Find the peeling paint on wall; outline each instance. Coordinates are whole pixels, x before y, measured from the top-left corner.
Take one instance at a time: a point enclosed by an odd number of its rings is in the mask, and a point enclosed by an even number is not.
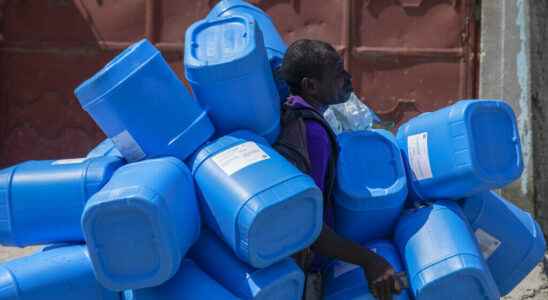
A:
[[[532,152],[531,154],[532,144],[531,117],[530,108],[530,81],[529,34],[528,19],[526,16],[526,4],[524,0],[517,0],[516,5],[517,11],[516,22],[519,32],[519,51],[516,58],[516,69],[519,87],[519,96],[518,101],[520,113],[517,117],[518,125],[520,132],[520,136],[523,147],[522,147],[524,166],[524,170],[521,182],[521,191],[523,195],[527,195],[529,188],[530,166],[532,166]]]

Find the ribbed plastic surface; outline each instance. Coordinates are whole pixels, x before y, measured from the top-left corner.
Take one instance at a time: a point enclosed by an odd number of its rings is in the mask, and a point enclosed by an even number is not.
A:
[[[495,188],[499,188],[513,181],[521,175],[523,168],[519,135],[514,114],[511,108],[507,103],[497,100],[462,100],[453,105],[435,112],[422,114],[402,125],[397,134],[398,143],[410,168],[412,178],[410,186],[420,199],[458,199]]]
[[[0,171],[0,245],[23,246],[71,241],[84,241],[80,225],[80,218],[85,205],[88,199],[106,184],[116,169],[123,165],[123,160],[116,157],[103,157],[88,159],[74,159],[38,161],[29,161],[4,169]]]
[[[232,294],[198,267],[191,259],[184,259],[179,270],[175,276],[165,283],[159,286],[150,288],[135,290],[131,293],[126,293],[126,300],[177,300],[190,299],[233,300],[240,299]]]
[[[364,243],[377,239],[389,237],[391,234],[405,202],[407,194],[407,179],[401,154],[394,137],[390,132],[383,130],[369,130],[367,131],[347,132],[339,135],[338,140],[340,151],[337,167],[336,187],[334,192],[335,206],[335,230],[340,234],[357,242]]]
[[[310,245],[319,235],[322,225],[322,195],[312,179],[301,172],[258,137],[254,139],[239,137],[254,135],[248,132],[245,136],[240,132],[225,136],[207,145],[197,153],[192,165],[193,174],[200,191],[205,222],[230,246],[239,258],[257,268],[266,267]]]
[[[268,61],[262,34],[253,18],[248,15],[240,15],[223,18],[204,20],[195,23],[186,30],[184,63],[186,76],[196,98],[207,111],[216,129],[217,137],[237,130],[248,129],[268,139],[271,143],[275,141],[279,132],[280,104],[279,97]]]
[[[273,67],[280,63],[287,49],[286,45],[278,31],[270,16],[259,8],[245,1],[239,0],[222,0],[208,14],[207,18],[210,19],[235,15],[249,14],[256,20],[264,36],[264,42],[269,58],[273,63]]]
[[[500,295],[495,282],[485,262],[467,222],[460,208],[454,202],[446,201],[439,201],[433,205],[408,212],[401,219],[396,228],[394,240],[405,263],[413,296],[417,300],[462,299],[499,299]]]
[[[329,266],[324,280],[325,286],[324,299],[329,300],[363,299],[364,300],[377,300],[370,292],[367,281],[364,274],[364,270],[359,266],[340,261],[335,261]],[[397,250],[390,241],[375,241],[367,244],[366,247],[386,259],[397,273],[403,271],[402,264]],[[397,295],[393,295],[395,300],[410,300],[407,289]]]
[[[73,246],[57,247],[25,257],[10,261],[0,265],[0,300],[40,300],[67,299],[90,300],[121,300],[121,294],[107,290],[96,281],[85,246]]]
[[[213,134],[214,129],[206,114],[188,92],[156,48],[144,38],[123,51],[95,75],[80,85],[75,91],[81,105],[91,116],[107,136],[112,139],[117,148],[128,161],[135,161],[147,158],[162,156],[173,156],[183,160],[195,150]]]
[[[295,264],[291,258],[287,258],[275,264],[263,269],[256,269],[246,264],[237,258],[229,247],[209,230],[203,229],[199,240],[190,250],[189,255],[203,270],[241,299],[258,299],[286,300],[301,299],[304,287],[304,274],[300,268]]]
[[[114,290],[134,289],[154,286],[165,282],[175,274],[183,257],[188,249],[199,236],[200,218],[192,178],[186,166],[176,158],[166,157],[167,158],[152,159],[126,165],[118,170],[106,186],[89,200],[82,216],[82,227],[97,278],[104,286]]]
[[[468,218],[480,247],[501,294],[506,295],[523,280],[544,257],[546,246],[544,235],[539,226],[532,216],[493,192],[485,192],[463,200],[463,211]]]

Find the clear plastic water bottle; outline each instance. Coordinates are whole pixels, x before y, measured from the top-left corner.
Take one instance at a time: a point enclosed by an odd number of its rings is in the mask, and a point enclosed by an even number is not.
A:
[[[347,131],[355,131],[364,130],[372,128],[373,124],[379,121],[378,116],[358,98],[358,96],[352,93],[348,101],[340,104],[332,105],[324,112],[324,117],[330,125],[336,134]]]

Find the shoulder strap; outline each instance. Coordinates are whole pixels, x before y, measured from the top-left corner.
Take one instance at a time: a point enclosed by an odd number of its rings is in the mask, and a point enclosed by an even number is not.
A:
[[[331,208],[331,196],[334,187],[336,171],[336,165],[339,151],[336,136],[329,125],[321,115],[314,110],[309,108],[295,108],[288,105],[284,105],[282,110],[281,125],[281,132],[277,142],[273,146],[278,152],[295,165],[306,174],[310,174],[311,166],[307,143],[306,129],[305,120],[311,120],[317,122],[324,128],[328,135],[331,147],[331,153],[328,165],[324,190],[324,200],[327,208]]]

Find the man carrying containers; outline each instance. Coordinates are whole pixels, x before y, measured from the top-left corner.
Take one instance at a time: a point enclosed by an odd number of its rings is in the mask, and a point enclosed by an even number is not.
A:
[[[392,299],[392,293],[400,293],[401,285],[392,266],[382,257],[368,249],[338,235],[332,228],[331,196],[333,188],[338,151],[335,135],[322,115],[327,106],[345,102],[352,92],[351,75],[344,69],[342,58],[331,45],[321,41],[303,39],[295,42],[287,49],[279,75],[287,82],[291,93],[284,105],[282,115],[282,130],[275,147],[278,151],[305,173],[309,174],[324,193],[324,226],[320,236],[312,246],[295,255],[296,260],[307,274],[305,298],[321,289],[320,262],[323,257],[335,258],[359,266],[363,268],[372,293],[381,300]]]

